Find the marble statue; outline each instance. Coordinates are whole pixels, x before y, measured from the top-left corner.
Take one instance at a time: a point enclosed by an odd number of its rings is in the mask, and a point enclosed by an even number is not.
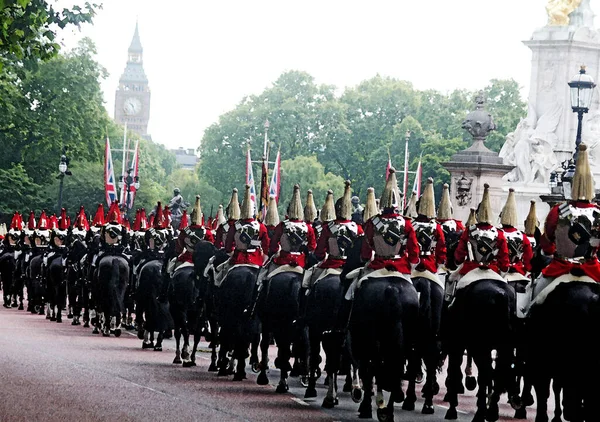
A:
[[[590,112],[582,128],[582,142],[588,146],[588,156],[593,173],[600,173],[600,109],[593,112]]]
[[[549,18],[548,23],[549,25],[558,26],[565,26],[569,25],[570,21],[569,15],[578,8],[582,0],[549,0],[546,9]]]

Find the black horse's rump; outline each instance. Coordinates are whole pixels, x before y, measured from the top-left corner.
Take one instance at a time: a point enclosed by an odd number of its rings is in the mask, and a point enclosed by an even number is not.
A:
[[[122,313],[125,311],[124,302],[125,294],[129,280],[129,263],[124,257],[117,255],[106,255],[101,258],[98,264],[97,281],[99,297],[97,303],[100,312],[104,313],[105,319],[105,329],[110,323],[110,319],[115,316],[117,325],[120,326]]]
[[[6,251],[0,255],[0,280],[2,283],[2,287],[4,299],[4,306],[8,308],[11,304],[11,296],[13,293],[13,279],[15,268],[15,264],[14,251]]]
[[[492,279],[483,279],[475,282],[456,292],[455,300],[448,310],[448,323],[443,326],[448,332],[444,334],[445,348],[449,354],[448,373],[446,383],[450,408],[446,415],[446,419],[457,419],[456,408],[458,404],[458,395],[462,390],[462,375],[461,366],[465,349],[472,356],[478,370],[478,385],[476,418],[484,418],[495,421],[498,417],[498,402],[502,393],[507,392],[512,405],[517,406],[513,401],[517,393],[515,379],[512,378],[511,365],[514,360],[514,325],[516,301],[514,289],[503,281]],[[492,358],[493,349],[497,353],[494,368]],[[488,405],[488,389],[492,389],[492,394]]]
[[[144,322],[143,327],[146,331],[153,332],[161,332],[173,329],[173,321],[171,316],[166,310],[165,304],[167,297],[162,298],[164,290],[164,280],[162,272],[163,264],[162,259],[154,259],[144,264],[139,274],[138,287],[136,292],[137,316],[139,322],[142,316]]]
[[[527,319],[528,354],[531,358],[527,360],[527,369],[532,378],[537,397],[537,416],[541,421],[546,416],[550,382],[552,380],[563,388],[563,399],[565,420],[590,421],[599,419],[594,404],[600,394],[600,386],[597,381],[600,376],[600,362],[598,326],[600,322],[600,283],[572,282],[559,285],[549,294],[544,302],[532,306]]]

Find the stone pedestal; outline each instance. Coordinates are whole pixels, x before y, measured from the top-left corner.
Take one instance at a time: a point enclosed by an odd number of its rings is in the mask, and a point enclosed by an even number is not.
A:
[[[503,164],[498,154],[485,147],[482,139],[476,139],[472,146],[452,156],[451,161],[442,164],[451,174],[450,192],[454,207],[454,218],[459,219],[465,222],[468,218],[470,209],[477,207],[482,198],[485,183],[489,184],[490,199],[493,213],[498,216],[507,198],[507,190],[504,190],[502,177],[514,167]]]

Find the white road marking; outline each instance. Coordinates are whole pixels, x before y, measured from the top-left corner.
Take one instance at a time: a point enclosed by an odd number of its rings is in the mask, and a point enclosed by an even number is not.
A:
[[[294,397],[293,397],[290,399],[301,405],[305,406],[309,406],[309,404],[302,400],[298,398]]]
[[[448,410],[449,408],[448,406],[442,405],[435,405],[438,407]],[[469,413],[458,409],[456,409],[458,413],[467,415]]]

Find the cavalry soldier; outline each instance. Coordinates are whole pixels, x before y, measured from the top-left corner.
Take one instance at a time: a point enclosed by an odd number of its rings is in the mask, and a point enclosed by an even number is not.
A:
[[[455,288],[455,293],[472,282],[482,279],[494,279],[505,282],[499,273],[508,271],[510,263],[506,239],[503,232],[492,225],[492,216],[488,184],[484,184],[484,193],[476,214],[477,221],[474,225],[471,217],[467,228],[462,234],[455,252],[455,260],[457,264],[462,264],[450,277],[451,281],[458,281]]]
[[[232,192],[231,198],[229,203],[226,209],[227,216],[227,220],[219,225],[216,232],[215,241],[215,247],[218,249],[224,249],[225,245],[225,241],[227,237],[229,230],[235,226],[236,221],[240,219],[240,207],[238,197],[238,191],[235,187]]]
[[[28,269],[32,256],[32,251],[34,240],[33,239],[36,227],[35,215],[34,211],[30,211],[27,224],[23,227],[20,240],[18,244],[18,249],[15,254],[17,262],[16,273],[16,277],[20,277],[20,286],[27,286],[28,296],[30,296],[31,288],[31,280],[28,276]],[[28,303],[27,312],[36,313],[32,301],[28,299]]]
[[[67,286],[70,311],[73,319],[71,325],[80,325],[81,309],[85,309],[83,317],[84,321],[84,327],[89,327],[89,285],[86,279],[86,275],[85,267],[87,250],[85,242],[90,226],[85,211],[84,206],[81,206],[79,212],[76,217],[67,239],[68,250],[67,261]]]
[[[227,254],[231,254],[230,258],[216,268],[215,277],[215,285],[219,287],[225,278],[229,270],[236,265],[250,265],[258,268],[262,267],[268,257],[269,239],[267,230],[264,224],[256,220],[254,210],[254,204],[250,197],[250,186],[246,185],[239,218],[228,230],[224,249]],[[234,208],[237,203],[237,191],[233,191],[235,196],[232,196],[232,204]]]
[[[2,246],[0,250],[0,266],[1,270],[0,277],[4,272],[6,267],[8,271],[12,271],[12,265],[10,265],[10,261],[14,261],[17,257],[19,252],[19,243],[22,233],[23,224],[21,214],[15,211],[12,218],[9,231],[2,237]],[[4,300],[3,306],[6,308],[13,306],[17,307],[17,292],[15,291],[16,277],[13,276],[12,286],[7,285],[7,280],[2,280],[2,285]],[[22,295],[21,295],[21,302],[18,309],[23,310]],[[13,302],[11,306],[11,296],[13,298]]]
[[[60,277],[64,276],[64,270],[66,262],[68,249],[66,243],[69,232],[69,226],[65,208],[61,208],[61,212],[60,219],[53,218],[51,221],[52,227],[50,238],[50,244],[44,256],[43,267],[46,274],[54,261],[59,260],[60,265],[63,270]],[[55,300],[66,300],[66,288],[64,291],[54,291],[56,311],[50,302],[47,303],[47,318],[58,323],[62,323],[62,303]],[[65,285],[65,280],[60,283],[61,287]]]
[[[304,222],[312,227],[315,234],[316,241],[318,237],[315,228],[315,224],[317,217],[318,212],[314,200],[313,193],[310,188],[307,192],[307,197],[305,206],[303,211],[304,217]]]
[[[262,267],[267,258],[267,252],[269,249],[269,238],[265,225],[255,219],[254,206],[250,197],[250,186],[246,185],[240,216],[239,220],[235,222],[233,229],[228,231],[225,246],[225,251],[229,253],[234,252],[229,261],[231,266],[242,264],[248,264]]]
[[[535,251],[540,242],[539,242],[541,235],[539,228],[539,222],[537,218],[536,209],[536,203],[533,199],[530,203],[530,209],[526,219],[524,223],[525,233],[529,240],[531,244],[533,250]]]
[[[395,168],[390,168],[388,178],[380,200],[381,212],[375,216],[367,220],[365,224],[365,242],[373,252],[373,258],[367,263],[366,267],[350,272],[346,278],[354,280],[346,295],[346,299],[351,300],[362,279],[374,272],[380,270],[394,271],[400,277],[410,282],[411,272],[420,262],[419,256],[420,250],[415,231],[409,218],[402,216],[399,211],[400,198],[398,197],[396,173]]]
[[[214,244],[214,238],[212,232],[204,223],[204,217],[201,208],[200,199],[200,195],[196,195],[195,205],[191,215],[191,225],[187,224],[187,217],[185,224],[182,217],[182,224],[180,227],[180,236],[179,238],[183,249],[176,259],[178,263],[193,263],[193,252],[197,243],[201,241],[207,241]]]
[[[266,226],[269,239],[272,239],[276,229],[280,222],[277,206],[277,202],[274,196],[271,195],[269,198],[268,209],[264,221],[265,226]]]
[[[501,219],[502,231],[506,239],[509,253],[510,266],[506,277],[508,281],[519,279],[526,279],[527,274],[531,271],[531,261],[533,257],[533,252],[530,240],[526,234],[516,228],[517,222],[517,210],[514,189],[511,188],[505,205],[500,215]]]
[[[457,267],[454,261],[454,254],[460,238],[465,229],[465,227],[461,221],[453,218],[453,211],[449,191],[449,184],[443,184],[442,196],[437,213],[437,222],[441,225],[446,243],[447,255],[447,259],[445,267],[450,270],[455,270]]]
[[[351,194],[350,181],[346,181],[343,196],[337,200],[334,207],[333,200],[333,192],[329,190],[320,218],[322,227],[315,252],[315,257],[321,261],[304,274],[303,287],[310,289],[314,283],[329,274],[335,273],[340,274],[350,251],[359,237],[364,235],[362,227],[351,220]],[[335,220],[331,219],[335,215]]]
[[[219,227],[227,222],[227,220],[224,214],[224,210],[223,205],[219,205],[218,208],[217,213],[210,228],[210,230],[216,243],[217,238],[216,234]]]
[[[420,199],[417,216],[412,223],[420,249],[420,262],[416,268],[418,275],[413,273],[413,277],[417,276],[426,277],[422,273],[429,272],[434,279],[431,280],[439,284],[439,280],[436,275],[439,268],[445,265],[446,261],[446,248],[444,232],[440,224],[436,221],[435,202],[434,198],[433,179],[429,177],[424,192]]]
[[[552,257],[551,263],[543,269],[540,277],[535,281],[533,293],[534,297],[532,305],[543,300],[552,288],[546,289],[552,282],[553,286],[563,281],[570,281],[578,278],[600,282],[600,263],[597,257],[597,253],[600,242],[600,208],[593,202],[595,198],[594,181],[589,165],[587,148],[586,144],[580,144],[574,177],[572,182],[571,199],[567,202],[557,205],[550,210],[545,222],[544,233],[541,239],[541,245],[544,255]],[[563,276],[567,276],[568,280],[563,280]]]

